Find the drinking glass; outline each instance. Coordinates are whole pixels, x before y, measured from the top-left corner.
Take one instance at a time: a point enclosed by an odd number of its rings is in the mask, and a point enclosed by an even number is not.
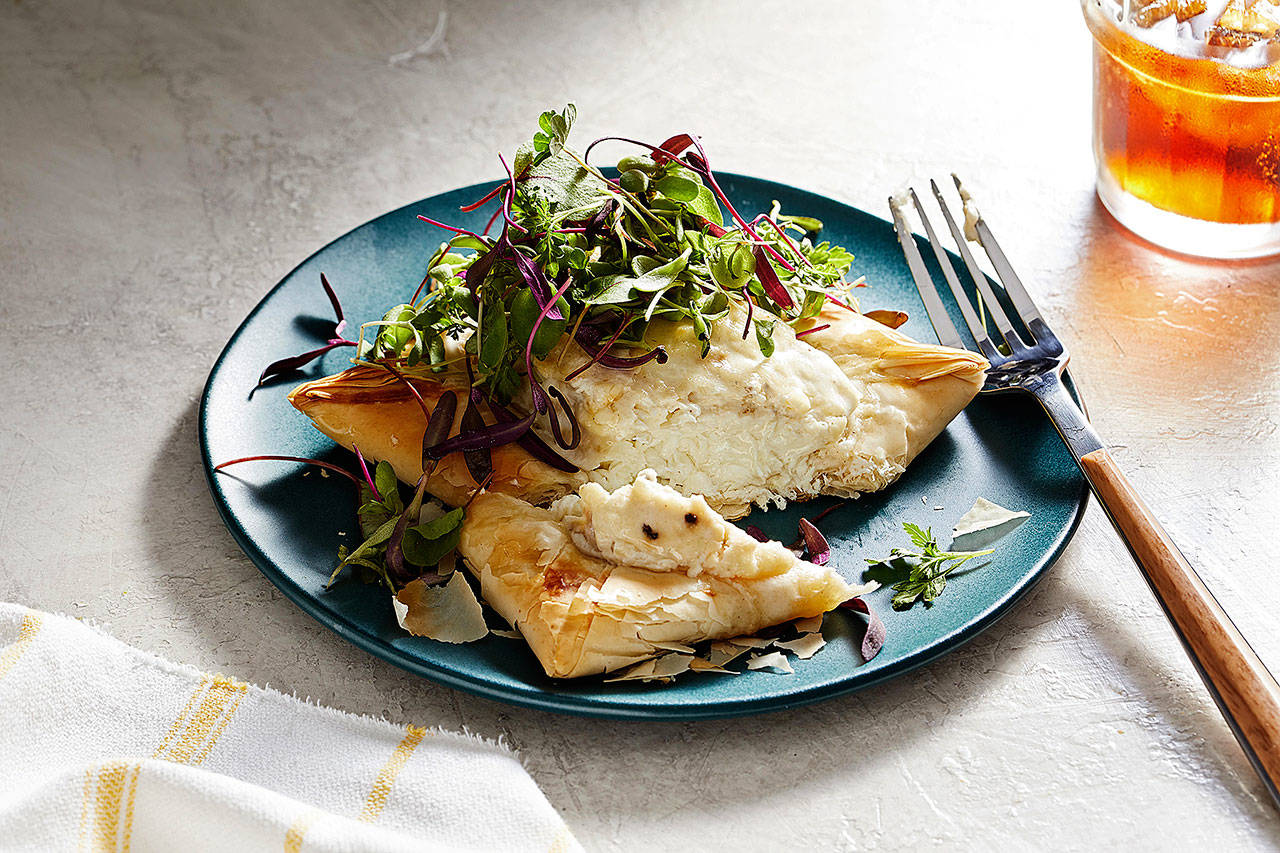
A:
[[[1219,258],[1246,258],[1280,253],[1280,0],[1233,0],[1215,3],[1199,0],[1082,0],[1083,13],[1094,38],[1093,142],[1099,199],[1121,224],[1150,242],[1182,253]]]

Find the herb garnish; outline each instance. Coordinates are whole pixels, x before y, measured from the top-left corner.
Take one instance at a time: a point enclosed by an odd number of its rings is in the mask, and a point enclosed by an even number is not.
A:
[[[571,338],[587,357],[567,373],[570,378],[594,366],[620,370],[667,360],[665,351],[645,336],[656,319],[691,322],[704,358],[709,354],[713,327],[739,305],[746,307],[745,338],[754,330],[762,354],[771,355],[776,322],[798,323],[818,315],[828,298],[844,306],[852,254],[826,242],[812,243],[823,223],[813,218],[782,215],[777,205],[749,222],[731,206],[709,166],[700,141],[686,133],[655,146],[614,136],[595,141],[580,155],[566,145],[577,111],[572,106],[542,113],[535,137],[518,148],[504,181],[464,211],[497,205],[491,225],[502,219],[502,231],[494,237],[419,216],[452,235],[430,257],[426,282],[410,300],[360,328],[356,363],[392,364],[408,377],[429,378],[465,360],[474,393],[466,400],[462,432],[436,448],[433,457],[463,449],[475,476],[486,468],[478,457],[499,444],[523,439],[540,417],[561,449],[574,449],[582,431],[565,395],[539,377],[538,363]],[[639,146],[644,152],[618,161],[619,178],[611,179],[588,162],[591,149],[608,138]],[[533,411],[510,413],[527,386]],[[486,424],[478,415],[481,401],[502,423]],[[545,444],[538,455],[569,465]],[[733,222],[726,228],[722,206]]]
[[[323,460],[283,455],[259,455],[228,460],[214,466],[214,471],[221,472],[231,466],[253,461],[287,461],[311,465],[343,476],[357,487],[360,501],[357,516],[363,542],[354,549],[338,546],[339,563],[328,582],[331,586],[344,568],[357,568],[365,582],[382,582],[394,593],[411,580],[420,579],[430,585],[446,582],[451,570],[440,562],[456,549],[465,515],[465,506],[427,518],[423,509],[422,480],[407,506],[401,495],[399,483],[390,462],[379,461],[370,477],[364,458],[357,449],[357,457],[365,480],[338,465]],[[447,411],[448,403],[436,407]]]
[[[422,493],[417,490],[408,504],[403,500],[394,470],[387,461],[379,461],[374,469],[373,480],[380,498],[367,483],[359,482],[361,502],[357,514],[363,542],[355,548],[338,547],[339,562],[328,583],[334,583],[344,568],[354,568],[364,582],[381,582],[394,594],[410,580],[421,578],[432,584],[447,581],[448,573],[437,568],[441,561],[456,548],[465,514],[464,508],[456,508],[424,520]],[[389,544],[393,546],[393,553],[388,560]],[[398,543],[391,541],[399,533]]]
[[[342,335],[346,322],[336,294],[324,275],[320,281],[336,315],[322,347],[268,365],[258,383],[292,372],[337,347],[355,347],[355,363],[384,368],[413,393],[427,422],[422,445],[422,473],[407,502],[390,464],[380,460],[371,473],[357,450],[363,478],[341,471],[359,486],[361,545],[341,548],[331,584],[345,567],[395,592],[416,579],[432,586],[448,580],[466,507],[434,515],[424,508],[427,479],[443,457],[460,451],[479,490],[493,477],[491,449],[514,441],[543,462],[564,471],[578,470],[544,439],[548,431],[561,450],[574,450],[583,434],[566,394],[540,377],[538,364],[571,340],[586,358],[567,372],[565,382],[592,368],[625,370],[667,361],[667,353],[647,335],[653,322],[690,322],[706,359],[715,325],[739,308],[742,338],[754,337],[763,356],[770,357],[777,323],[798,324],[818,316],[827,300],[848,308],[852,255],[841,247],[813,242],[823,223],[810,217],[783,215],[778,205],[748,221],[731,204],[711,169],[699,138],[683,132],[656,146],[620,137],[599,138],[579,154],[567,146],[577,109],[571,104],[562,111],[543,112],[533,138],[518,148],[502,182],[462,212],[497,206],[482,234],[422,216],[417,217],[450,235],[429,257],[426,275],[408,302],[393,306],[381,319],[363,324],[355,342]],[[618,178],[610,178],[588,161],[593,148],[609,139],[636,146],[642,151],[617,161]],[[413,382],[437,379],[446,371],[468,377],[461,398],[446,390],[431,410]],[[825,563],[830,549],[814,526],[803,528],[809,559]],[[459,433],[450,435],[457,407],[462,407]],[[540,436],[531,429],[541,418],[548,429]],[[296,459],[338,471],[330,462]],[[488,231],[501,217],[501,231],[494,237]]]
[[[903,527],[917,551],[893,548],[887,560],[866,560],[870,565],[863,574],[866,579],[892,586],[895,591],[891,604],[895,610],[908,610],[919,598],[927,608],[941,595],[947,584],[948,576],[969,560],[992,553],[993,549],[969,552],[950,552],[940,550],[931,528],[923,529],[909,522],[904,522]]]
[[[342,337],[342,333],[346,326],[346,322],[340,302],[325,274],[321,273],[321,284],[333,308],[336,319],[329,331],[329,336],[324,346],[298,355],[273,362],[264,369],[257,382],[259,387],[268,380],[293,372],[333,349],[340,347],[357,346],[357,342]]]

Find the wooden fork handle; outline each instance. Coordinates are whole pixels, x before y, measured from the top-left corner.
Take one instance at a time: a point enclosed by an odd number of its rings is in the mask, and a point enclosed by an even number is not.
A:
[[[1247,755],[1270,790],[1272,797],[1280,802],[1280,686],[1124,476],[1105,448],[1082,455],[1080,465],[1098,498],[1120,532]]]

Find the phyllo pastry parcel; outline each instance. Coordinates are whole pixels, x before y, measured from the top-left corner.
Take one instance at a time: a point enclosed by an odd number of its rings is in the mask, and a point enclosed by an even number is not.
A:
[[[833,568],[801,560],[779,542],[759,542],[717,514],[700,495],[688,497],[658,483],[653,471],[642,471],[635,482],[610,492],[592,482],[546,509],[501,493],[483,493],[472,502],[458,551],[480,583],[482,597],[523,635],[550,677],[567,678],[610,671],[654,657],[666,645],[736,637],[794,619],[821,615],[872,587],[851,585]]]
[[[594,367],[570,379],[567,374],[588,356],[568,341],[536,365],[540,375],[562,391],[582,427],[578,447],[559,451],[578,471],[557,470],[513,443],[494,449],[492,489],[541,505],[592,482],[611,489],[630,483],[643,469],[655,470],[658,480],[684,493],[705,495],[709,505],[728,518],[743,517],[754,507],[824,495],[851,497],[888,486],[981,388],[986,362],[976,353],[916,341],[857,312],[832,305],[797,333],[780,322],[773,331],[774,348],[770,356],[740,334],[746,313],[736,310],[714,328],[705,359],[691,323],[653,321],[648,336],[667,351],[666,363],[651,362],[626,371]],[[324,433],[344,446],[390,462],[403,482],[415,483],[421,473],[422,411],[405,383],[384,370],[359,366],[296,388],[288,399]],[[461,503],[474,485],[459,453],[445,458],[428,479],[428,491],[448,503]],[[465,388],[466,377],[459,369],[431,378],[408,378],[428,405],[448,387]]]

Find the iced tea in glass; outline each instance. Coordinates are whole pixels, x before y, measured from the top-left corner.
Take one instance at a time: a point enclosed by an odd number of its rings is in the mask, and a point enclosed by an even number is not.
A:
[[[1214,257],[1249,257],[1280,253],[1280,0],[1082,0],[1085,17],[1094,38],[1094,145],[1099,199],[1123,225],[1151,242],[1184,253]]]

